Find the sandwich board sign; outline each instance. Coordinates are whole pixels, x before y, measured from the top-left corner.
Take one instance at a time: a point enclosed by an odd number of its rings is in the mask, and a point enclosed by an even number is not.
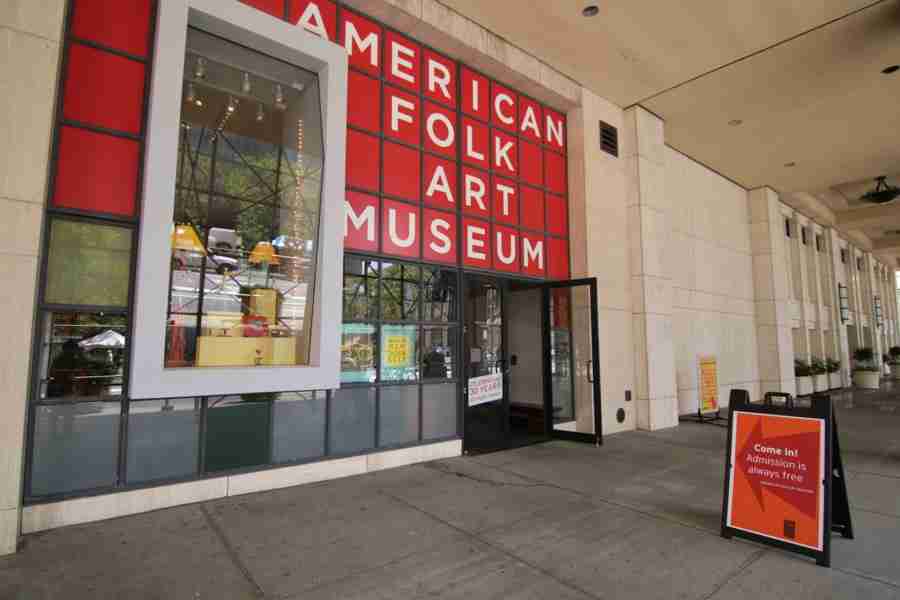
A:
[[[809,407],[796,407],[791,396],[771,394],[765,404],[752,404],[745,400],[734,402],[729,409],[729,426],[723,509],[722,535],[727,538],[737,536],[814,557],[819,565],[830,566],[830,539],[833,529],[852,539],[852,529],[842,463],[837,445],[836,425],[829,396],[814,397]],[[785,397],[784,405],[773,404],[773,397]]]

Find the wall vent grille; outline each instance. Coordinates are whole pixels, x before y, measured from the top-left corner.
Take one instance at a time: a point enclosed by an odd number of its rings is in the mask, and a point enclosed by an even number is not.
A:
[[[601,150],[615,157],[619,157],[618,132],[617,128],[605,122],[600,121],[600,142]]]

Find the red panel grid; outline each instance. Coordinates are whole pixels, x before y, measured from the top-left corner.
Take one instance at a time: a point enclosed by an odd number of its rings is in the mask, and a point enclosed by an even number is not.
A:
[[[490,222],[467,217],[463,219],[463,230],[460,242],[462,243],[463,264],[470,267],[486,269],[491,268],[492,260],[491,227]]]
[[[421,67],[421,49],[419,45],[413,42],[408,38],[392,31],[386,31],[385,36],[385,58],[386,64],[385,77],[388,82],[414,91],[419,91]]]
[[[568,240],[557,238],[547,238],[548,268],[548,277],[555,280],[565,280],[570,278]]]
[[[455,112],[431,102],[425,102],[425,149],[452,158],[456,158],[457,144],[457,118]]]
[[[346,194],[345,246],[349,249],[368,252],[378,252],[379,212],[379,199],[375,196],[349,191]]]
[[[510,89],[495,83],[491,87],[491,121],[492,125],[505,129],[508,131],[515,132],[517,128],[518,118],[518,95]]]
[[[288,22],[300,25],[307,30],[328,40],[336,40],[337,13],[336,4],[330,0],[290,0]]]
[[[152,0],[130,0],[126,2],[119,0],[76,0],[72,17],[71,33],[76,37],[94,42],[135,56],[146,57],[148,53],[152,7]],[[250,4],[264,4],[263,0],[244,0]]]
[[[423,200],[425,204],[448,210],[453,210],[457,208],[458,188],[458,173],[456,164],[448,160],[425,154],[423,160],[424,173],[423,180]]]
[[[470,116],[476,117],[483,121],[488,121],[490,113],[489,101],[490,97],[490,84],[487,78],[463,66],[461,70],[462,91],[461,108],[464,113]]]
[[[56,207],[103,213],[127,217],[135,214],[138,179],[140,144],[136,141],[63,125],[59,138],[57,170],[52,205]]]
[[[347,185],[375,192],[379,192],[380,143],[379,138],[353,130],[348,130],[347,135],[346,159],[347,165],[346,169]]]
[[[382,251],[386,254],[408,258],[418,258],[420,253],[419,244],[419,227],[420,209],[412,205],[384,198],[382,209]]]
[[[381,132],[380,103],[380,92],[381,84],[379,80],[351,70],[348,77],[348,124],[374,132]]]
[[[489,218],[491,206],[490,179],[487,173],[465,166],[462,170],[462,189],[461,196],[462,212],[484,218]]]
[[[341,13],[340,33],[343,44],[349,55],[349,66],[377,75],[381,74],[381,42],[383,35],[381,27],[375,22],[348,10],[344,9]]]
[[[519,225],[519,204],[518,185],[512,180],[496,177],[494,177],[492,188],[493,212],[494,220],[498,222],[513,225]]]
[[[446,105],[455,107],[457,103],[457,84],[458,70],[455,62],[429,49],[425,49],[423,56],[423,93],[428,99],[440,102]]]
[[[250,6],[280,19],[284,18],[284,0],[238,0],[242,3]]]
[[[424,209],[423,236],[423,246],[422,255],[425,260],[447,264],[455,264],[457,260],[457,246],[458,242],[457,227],[457,218],[455,213],[446,212],[429,209]]]
[[[383,97],[383,129],[387,136],[412,145],[420,145],[420,102],[419,97],[391,86],[384,86]]]
[[[550,233],[559,236],[563,236],[567,235],[568,229],[568,213],[566,201],[564,197],[546,193],[545,197],[547,216],[546,230]]]
[[[383,184],[383,194],[389,196],[411,201],[418,201],[420,189],[420,152],[402,145],[386,141],[384,145]]]
[[[141,130],[145,82],[145,68],[143,63],[74,42],[70,48],[63,104],[64,118],[108,129],[139,135]]]
[[[518,230],[514,228],[499,225],[495,225],[493,239],[493,269],[506,272],[518,272],[520,268],[519,245],[519,239],[520,235]]]
[[[522,228],[537,231],[543,231],[545,227],[545,215],[544,192],[540,190],[523,184],[520,188],[521,224]]]

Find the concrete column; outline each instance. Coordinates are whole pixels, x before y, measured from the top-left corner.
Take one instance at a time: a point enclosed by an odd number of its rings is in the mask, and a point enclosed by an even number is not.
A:
[[[4,149],[0,151],[0,278],[4,283],[4,290],[0,297],[0,314],[4,315],[4,343],[0,355],[0,405],[3,417],[0,421],[0,555],[15,552],[20,522],[22,477],[30,354],[33,330],[33,318],[44,202],[65,0],[6,0],[0,4],[0,116],[0,131],[4,132]]]
[[[792,293],[790,286],[787,239],[784,232],[784,219],[781,210],[778,194],[769,187],[754,189],[749,194],[751,224],[752,256],[754,276],[754,294],[761,395],[767,392],[783,392],[794,394],[796,390],[793,363],[792,321],[790,304]]]
[[[836,229],[830,229],[826,231],[827,242],[830,248],[830,253],[833,276],[833,286],[832,305],[834,340],[836,346],[837,356],[841,363],[841,373],[844,386],[850,386],[850,361],[848,337],[846,323],[842,322],[840,314],[840,303],[838,291],[838,285],[847,286],[847,270],[841,260],[841,242]]]
[[[600,342],[600,379],[602,398],[602,417],[604,434],[636,429],[637,416],[633,338],[628,194],[628,165],[625,135],[620,135],[621,146],[618,157],[602,152],[599,141],[599,122],[605,122],[624,132],[624,114],[621,109],[587,90],[582,90],[582,104],[568,113],[568,150],[571,267],[573,277],[596,277],[598,281],[598,318]]]
[[[672,300],[673,288],[669,264],[670,216],[671,208],[666,200],[664,179],[665,159],[664,124],[660,118],[637,106],[625,112],[625,158],[630,176],[628,199],[628,220],[634,341],[634,357],[637,385],[637,425],[639,429],[654,430],[678,425],[678,417],[672,319]]]

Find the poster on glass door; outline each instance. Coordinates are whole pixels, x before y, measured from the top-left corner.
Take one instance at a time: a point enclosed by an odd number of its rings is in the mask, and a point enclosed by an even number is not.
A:
[[[503,377],[502,373],[497,373],[471,378],[468,381],[468,405],[471,407],[503,399]]]

